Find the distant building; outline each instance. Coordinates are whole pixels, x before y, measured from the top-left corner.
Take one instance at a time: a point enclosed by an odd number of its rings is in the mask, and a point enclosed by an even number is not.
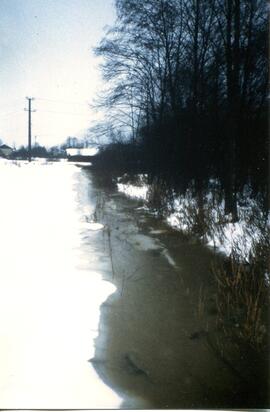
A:
[[[71,156],[81,155],[80,154],[80,149],[78,149],[73,147],[70,147],[66,148],[66,153],[68,157]]]
[[[0,146],[0,157],[7,157],[7,158],[12,154],[13,150],[12,148],[4,144]]]
[[[67,157],[72,157],[76,156],[87,157],[96,155],[98,152],[98,148],[81,148],[67,147],[66,150]]]

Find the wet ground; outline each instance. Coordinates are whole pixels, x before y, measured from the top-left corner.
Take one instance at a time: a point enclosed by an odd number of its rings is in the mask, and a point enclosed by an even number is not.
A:
[[[49,409],[64,408],[230,408],[261,407],[250,388],[251,376],[224,360],[211,344],[215,326],[215,286],[210,268],[214,256],[208,249],[170,229],[161,221],[147,213],[138,202],[126,198],[104,183],[101,176],[67,163],[0,163],[2,187],[0,209],[1,244],[0,303],[0,408],[45,408]]]

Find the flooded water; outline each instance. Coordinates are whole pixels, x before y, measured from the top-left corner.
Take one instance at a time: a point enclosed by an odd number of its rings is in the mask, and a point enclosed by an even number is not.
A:
[[[76,166],[65,163],[14,163],[2,161],[0,165],[1,193],[0,212],[1,242],[0,246],[1,260],[0,287],[0,408],[52,408],[99,408],[118,407],[122,399],[100,379],[92,365],[88,360],[94,356],[94,339],[97,337],[101,304],[116,288],[102,277],[108,269],[109,261],[99,259],[103,247],[99,247],[102,225],[92,221],[95,203],[89,192],[88,181]]]
[[[234,342],[220,340],[220,333],[216,321],[216,286],[211,269],[218,259],[209,249],[171,229],[161,220],[153,216],[142,207],[139,201],[129,199],[110,186],[108,177],[89,171],[88,175],[91,186],[95,187],[100,197],[97,214],[107,230],[104,236],[105,248],[111,256],[113,271],[112,281],[118,289],[101,306],[101,314],[100,323],[102,328],[96,340],[95,365],[100,377],[124,398],[120,408],[177,408],[196,409],[249,408],[264,407],[269,404],[267,384],[267,360],[263,367],[256,368],[252,357],[245,350],[240,354],[235,350]]]

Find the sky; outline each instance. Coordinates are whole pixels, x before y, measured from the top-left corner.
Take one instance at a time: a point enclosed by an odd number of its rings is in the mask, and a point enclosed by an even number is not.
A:
[[[106,28],[114,23],[115,19],[114,0],[0,0],[0,139],[6,144],[17,147],[27,144],[28,134],[28,114],[24,109],[28,105],[26,97],[34,97],[31,108],[37,111],[32,114],[32,137],[41,145],[50,146],[62,143],[68,136],[83,137],[94,120],[98,118],[99,114],[89,107],[98,92],[102,87],[102,80],[99,68],[100,59],[94,56],[93,47],[97,46],[106,32]]]

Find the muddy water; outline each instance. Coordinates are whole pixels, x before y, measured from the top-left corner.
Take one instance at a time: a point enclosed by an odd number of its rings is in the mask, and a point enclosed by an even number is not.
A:
[[[96,342],[95,356],[92,362],[101,378],[119,394],[123,400],[120,408],[240,408],[260,406],[250,387],[253,377],[245,376],[245,370],[239,375],[237,367],[223,359],[211,345],[211,336],[215,331],[215,286],[210,268],[214,257],[210,251],[170,229],[163,223],[145,212],[137,201],[131,200],[100,183],[100,177],[85,171],[96,194],[97,203],[96,214],[98,221],[104,223],[104,248],[111,261],[111,272],[107,279],[117,287],[117,291],[102,304],[99,332]]]

